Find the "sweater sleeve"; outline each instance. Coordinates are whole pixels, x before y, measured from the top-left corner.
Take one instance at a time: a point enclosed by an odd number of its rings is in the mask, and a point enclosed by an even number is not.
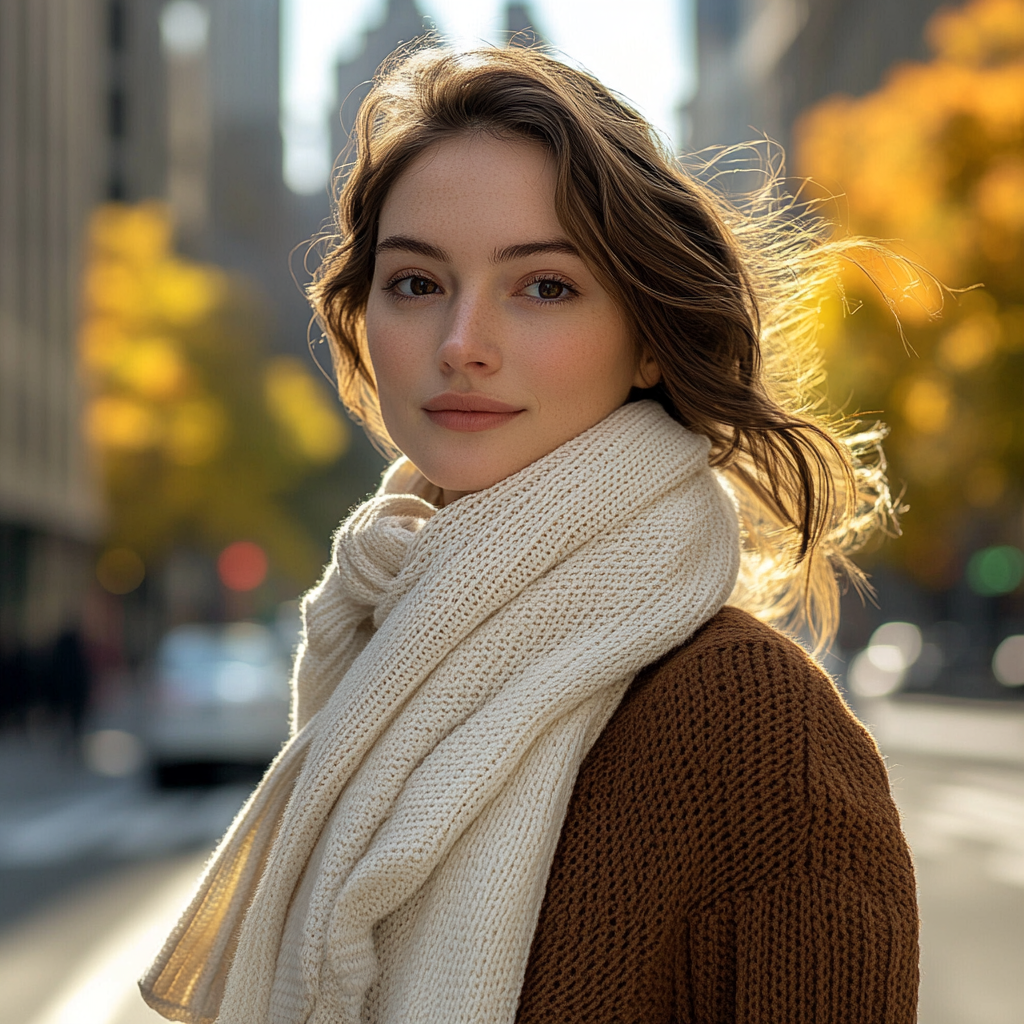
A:
[[[681,909],[676,972],[676,1017],[685,1024],[914,1024],[918,981],[917,914],[913,869],[889,789],[886,771],[873,741],[848,710],[831,681],[798,646],[771,632],[738,646],[707,649],[701,684],[690,679],[691,706],[683,709],[692,726],[699,724],[708,699],[729,710],[705,752],[712,787],[732,794],[728,826],[719,824],[696,838],[705,851],[690,905]]]
[[[739,610],[726,608],[684,645],[638,677],[581,767],[556,851],[521,993],[517,1024],[915,1024],[917,987],[917,910],[912,866],[879,752],[824,673],[795,643]]]
[[[910,908],[904,895],[880,893],[859,882],[805,877],[780,878],[695,915],[689,921],[689,962],[680,964],[678,1020],[684,1022],[743,1024],[913,1024],[916,1020],[917,961],[915,928],[907,926]]]

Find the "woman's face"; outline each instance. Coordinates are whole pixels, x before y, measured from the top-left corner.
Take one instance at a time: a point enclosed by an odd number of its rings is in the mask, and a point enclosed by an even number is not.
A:
[[[658,376],[650,360],[639,361],[620,310],[577,253],[555,215],[555,168],[545,149],[527,142],[500,141],[482,134],[440,143],[421,154],[391,189],[381,212],[374,275],[366,315],[366,332],[384,422],[394,442],[444,494],[445,501],[490,486],[541,457],[592,426],[624,403],[632,386],[651,386]]]

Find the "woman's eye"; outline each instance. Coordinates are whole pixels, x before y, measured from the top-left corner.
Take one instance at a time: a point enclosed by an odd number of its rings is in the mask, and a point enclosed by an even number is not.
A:
[[[406,296],[425,296],[435,294],[439,289],[437,283],[427,278],[418,276],[410,276],[397,281],[391,286],[399,293]]]
[[[549,300],[554,300],[567,298],[571,291],[568,285],[555,279],[543,279],[538,281],[531,282],[525,289],[526,294],[532,297]]]

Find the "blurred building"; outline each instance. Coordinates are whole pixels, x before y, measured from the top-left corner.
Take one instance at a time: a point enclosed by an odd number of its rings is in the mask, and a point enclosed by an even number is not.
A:
[[[374,75],[381,63],[399,46],[417,38],[433,27],[414,0],[386,0],[381,22],[364,33],[357,50],[349,59],[339,62],[336,68],[336,93],[340,115],[332,120],[331,131],[332,152],[336,156],[344,150],[360,104],[368,92]],[[529,4],[513,0],[504,7],[505,34],[521,45],[545,42],[536,26]]]
[[[697,0],[698,89],[688,108],[691,125],[690,147],[694,149],[746,141],[764,134],[788,147],[793,124],[801,112],[832,93],[862,95],[877,87],[889,68],[900,61],[922,59],[927,55],[922,29],[930,16],[944,3],[940,0]]]
[[[164,180],[149,195],[166,195],[175,214],[179,247],[188,255],[241,271],[257,282],[276,317],[271,341],[277,348],[299,352],[305,349],[304,304],[289,271],[288,253],[307,234],[283,184],[280,121],[280,0],[130,0],[139,21],[140,42],[157,34],[162,58],[154,64],[163,89],[164,104],[159,121],[164,138]],[[150,86],[140,75],[135,87],[144,92]]]
[[[506,4],[505,13],[505,30],[510,40],[520,45],[544,44],[546,41],[537,26],[533,15],[528,4],[515,0]]]
[[[123,110],[112,77],[111,53],[120,43],[120,27],[100,0],[0,0],[0,612],[0,648],[5,668],[4,695],[8,701],[22,681],[16,667],[26,651],[38,652],[54,644],[62,631],[75,628],[84,588],[91,574],[93,544],[102,529],[101,509],[81,438],[75,339],[84,230],[91,207],[111,190],[123,156],[113,145],[123,127]]]
[[[336,93],[340,115],[332,118],[331,131],[332,153],[336,156],[342,152],[354,123],[359,106],[368,92],[375,72],[384,59],[402,43],[407,43],[423,34],[430,27],[424,23],[424,15],[414,0],[386,0],[381,21],[363,34],[359,47],[352,57],[336,65]]]
[[[307,233],[281,178],[282,144],[279,122],[280,60],[280,2],[273,0],[93,0],[99,16],[106,21],[109,40],[106,63],[108,121],[106,198],[131,202],[164,197],[173,209],[177,245],[186,255],[238,270],[256,281],[274,313],[283,306],[293,315],[275,318],[272,344],[286,350],[305,352],[305,306],[289,271],[288,253]]]
[[[292,275],[288,254],[311,236],[329,211],[325,194],[312,203],[290,194],[283,184],[280,121],[280,2],[272,0],[0,0],[0,609],[4,688],[0,706],[31,699],[33,664],[46,659],[62,633],[79,628],[105,526],[104,510],[83,442],[76,344],[85,238],[90,211],[101,202],[164,198],[172,208],[181,252],[245,274],[263,303],[267,338],[274,349],[307,358],[308,307]],[[350,458],[332,472],[342,492],[350,475],[357,494],[322,499],[340,516],[378,470],[366,444],[357,443],[355,473]],[[151,592],[131,595],[139,607],[164,599]],[[129,623],[124,635],[143,633]]]
[[[96,16],[104,23],[106,47],[102,100],[107,110],[105,146],[106,175],[104,199],[118,201],[135,201],[144,197],[163,196],[166,190],[167,142],[165,124],[165,95],[158,22],[161,0],[93,0]]]

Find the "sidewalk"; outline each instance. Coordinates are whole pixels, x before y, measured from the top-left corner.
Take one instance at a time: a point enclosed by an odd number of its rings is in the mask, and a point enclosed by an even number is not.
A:
[[[36,728],[28,731],[11,728],[0,732],[0,818],[10,807],[110,788],[113,783],[90,772],[83,763],[78,741],[58,729]]]
[[[138,734],[143,711],[144,695],[128,675],[116,672],[100,682],[98,693],[83,723],[82,736],[74,736],[68,728],[39,716],[32,717],[27,724],[20,726],[11,724],[0,730],[0,821],[11,808],[52,799],[63,800],[70,796],[103,792],[124,784],[122,779],[105,777],[90,770],[83,756],[81,737],[100,729],[116,729]]]
[[[1017,702],[985,702],[954,698],[901,696],[894,698],[870,699],[859,698],[854,709],[860,719],[871,732],[884,753],[901,751],[936,754],[950,757],[1024,766],[1024,705]]]

